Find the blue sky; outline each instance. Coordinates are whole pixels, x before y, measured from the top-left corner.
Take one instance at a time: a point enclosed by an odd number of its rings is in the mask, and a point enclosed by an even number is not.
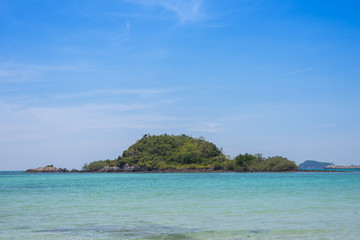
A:
[[[93,0],[87,1],[1,0],[0,8],[0,170],[19,170],[51,164],[68,168],[81,168],[84,163],[102,159],[114,159],[144,134],[186,134],[196,137],[202,136],[223,148],[225,153],[233,157],[240,153],[262,153],[266,156],[281,155],[300,163],[308,159],[333,162],[339,164],[360,164],[360,16],[358,12],[360,5],[357,1],[257,0],[220,1],[210,0]]]

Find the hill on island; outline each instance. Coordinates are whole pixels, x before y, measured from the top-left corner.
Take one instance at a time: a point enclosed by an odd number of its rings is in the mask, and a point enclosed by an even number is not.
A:
[[[300,169],[323,169],[327,166],[332,165],[331,163],[327,162],[320,162],[312,160],[308,160],[300,164],[299,165]]]
[[[279,171],[294,170],[299,168],[294,162],[279,156],[265,158],[260,154],[253,155],[249,154],[241,154],[233,159],[223,154],[221,149],[216,146],[215,144],[205,140],[203,137],[195,138],[185,135],[172,135],[164,134],[158,136],[147,134],[122,153],[122,155],[113,160],[102,160],[83,165],[83,171],[155,171],[178,170],[184,170],[188,169],[197,170],[253,171]]]

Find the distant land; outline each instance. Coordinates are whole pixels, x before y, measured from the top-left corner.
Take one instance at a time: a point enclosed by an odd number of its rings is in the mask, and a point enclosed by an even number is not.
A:
[[[329,165],[331,166],[326,166],[325,169],[360,169],[360,165],[352,165],[348,166],[338,165]]]
[[[85,164],[81,170],[73,169],[70,171],[65,168],[57,168],[52,165],[26,170],[29,173],[44,173],[85,172],[270,172],[293,171],[321,171],[341,169],[358,169],[360,166],[338,166],[328,162],[321,162],[313,160],[307,160],[298,166],[293,162],[282,156],[264,157],[260,154],[253,155],[248,153],[242,154],[232,158],[223,154],[222,150],[212,143],[207,141],[203,138],[194,138],[184,134],[180,135],[152,135],[146,134],[139,140],[122,153],[122,155],[112,160],[100,160]]]
[[[306,161],[300,164],[299,165],[300,169],[305,169],[309,170],[318,169],[325,169],[325,167],[332,165],[332,163],[326,162],[321,162],[313,160],[306,160]]]
[[[263,157],[262,154],[240,154],[233,159],[223,154],[222,149],[218,147],[213,143],[206,141],[203,137],[195,138],[185,135],[172,135],[164,134],[159,136],[146,134],[139,140],[122,153],[122,155],[112,160],[111,159],[95,161],[84,165],[81,171],[73,169],[70,172],[217,172],[221,171],[252,172],[269,172],[292,171],[298,170],[299,167],[293,162],[282,156]],[[51,165],[47,166],[28,170],[25,172],[69,172],[68,169],[55,168]]]

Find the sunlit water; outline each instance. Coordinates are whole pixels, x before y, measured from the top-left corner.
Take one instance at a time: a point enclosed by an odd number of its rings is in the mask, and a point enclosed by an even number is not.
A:
[[[0,239],[359,239],[360,233],[360,172],[328,173],[198,173],[178,174],[174,173],[158,174],[122,174],[117,173],[77,174],[73,173],[63,174],[39,174],[11,173],[1,172],[0,177]]]

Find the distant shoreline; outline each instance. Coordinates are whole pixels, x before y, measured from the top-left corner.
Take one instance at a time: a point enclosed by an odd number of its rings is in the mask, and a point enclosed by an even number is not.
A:
[[[38,171],[34,169],[29,169],[25,171],[18,171],[16,172],[33,173],[283,173],[310,172],[352,172],[350,168],[349,171],[343,171],[335,169],[323,170],[307,170],[301,169],[297,170],[279,171],[245,171],[223,170],[201,169],[172,169],[162,170],[140,171],[90,171],[76,170],[74,169],[70,171],[66,169],[61,169],[61,171]]]

